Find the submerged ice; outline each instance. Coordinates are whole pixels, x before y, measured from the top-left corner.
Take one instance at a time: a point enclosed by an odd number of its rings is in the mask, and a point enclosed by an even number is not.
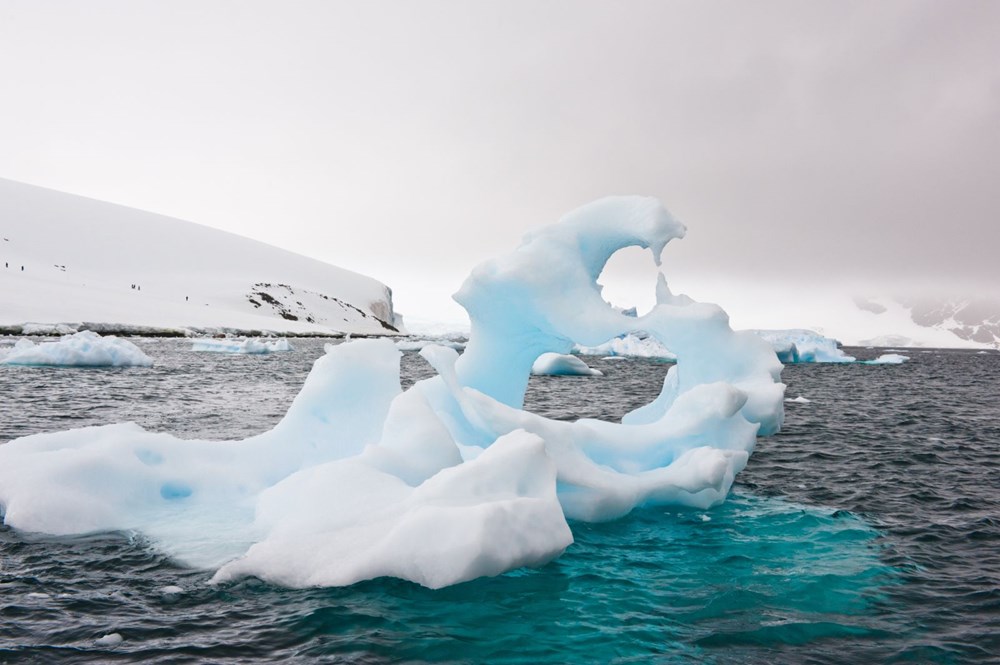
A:
[[[8,526],[54,534],[134,529],[179,561],[214,570],[216,582],[250,575],[292,587],[343,585],[380,576],[394,576],[435,588],[553,559],[573,542],[566,518],[595,521],[617,518],[644,504],[670,503],[705,508],[721,503],[752,452],[758,434],[776,433],[784,417],[781,366],[770,345],[751,333],[733,331],[722,309],[671,294],[661,274],[655,308],[640,318],[617,311],[602,300],[597,278],[613,252],[632,245],[650,249],[657,263],[666,244],[686,230],[653,198],[618,197],[599,200],[526,237],[517,250],[476,267],[455,297],[467,310],[473,325],[465,353],[433,344],[420,352],[438,374],[400,391],[398,347],[389,340],[359,340],[327,347],[282,421],[268,433],[233,442],[183,440],[124,424],[24,437],[0,446],[0,500]],[[539,357],[642,333],[677,355],[657,399],[615,423],[592,420],[554,421],[521,409],[529,376]]]

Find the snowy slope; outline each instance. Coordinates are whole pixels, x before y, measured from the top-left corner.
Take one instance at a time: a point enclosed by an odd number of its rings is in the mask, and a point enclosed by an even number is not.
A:
[[[11,331],[27,323],[103,324],[104,330],[141,326],[159,329],[270,331],[293,334],[321,333],[394,334],[391,291],[377,280],[236,235],[143,211],[0,179],[0,326]]]

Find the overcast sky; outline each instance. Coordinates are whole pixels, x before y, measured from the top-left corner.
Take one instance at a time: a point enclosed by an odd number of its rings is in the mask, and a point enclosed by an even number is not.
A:
[[[997,291],[1000,276],[1000,2],[691,2],[251,1],[0,1],[0,176],[150,210],[246,235],[377,277],[394,287],[401,310],[435,312],[475,263],[514,247],[524,232],[604,194],[655,194],[689,227],[689,237],[666,250],[667,277],[693,291],[710,281],[891,284],[913,279],[970,284]],[[625,259],[614,266],[627,279],[635,261]]]

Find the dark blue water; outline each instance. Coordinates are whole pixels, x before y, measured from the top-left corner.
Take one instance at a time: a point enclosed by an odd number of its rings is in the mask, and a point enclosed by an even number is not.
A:
[[[1000,663],[1000,479],[1000,354],[914,351],[902,366],[800,365],[785,368],[788,397],[809,397],[807,404],[788,404],[785,429],[760,443],[726,504],[708,511],[649,507],[607,524],[571,523],[577,542],[550,565],[434,591],[385,578],[339,589],[287,590],[252,580],[208,586],[209,573],[181,568],[150,549],[138,536],[120,533],[59,540],[0,529],[0,662],[248,662],[791,663]],[[135,419],[149,429],[207,438],[241,438],[268,428],[283,415],[323,342],[300,340],[294,353],[259,357],[192,354],[183,340],[139,340],[158,363],[150,369],[84,370],[0,367],[0,441],[42,431]],[[552,417],[617,417],[654,397],[668,366],[651,361],[595,361],[606,377],[535,377],[526,407]],[[431,373],[420,357],[406,353],[403,364],[405,384]],[[119,645],[101,646],[96,640],[113,632],[125,638]],[[871,358],[877,352],[855,349],[851,354]]]

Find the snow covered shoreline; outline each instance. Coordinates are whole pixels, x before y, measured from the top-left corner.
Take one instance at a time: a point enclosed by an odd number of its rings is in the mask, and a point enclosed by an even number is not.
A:
[[[89,330],[104,336],[183,338],[216,337],[234,336],[239,337],[270,337],[342,339],[348,337],[354,338],[407,337],[398,333],[387,332],[383,334],[373,333],[356,333],[313,331],[291,331],[280,329],[263,329],[226,327],[164,327],[110,323],[87,323],[78,324],[74,323],[40,324],[31,323],[10,325],[0,325],[0,336],[19,337],[48,337],[68,335]]]

